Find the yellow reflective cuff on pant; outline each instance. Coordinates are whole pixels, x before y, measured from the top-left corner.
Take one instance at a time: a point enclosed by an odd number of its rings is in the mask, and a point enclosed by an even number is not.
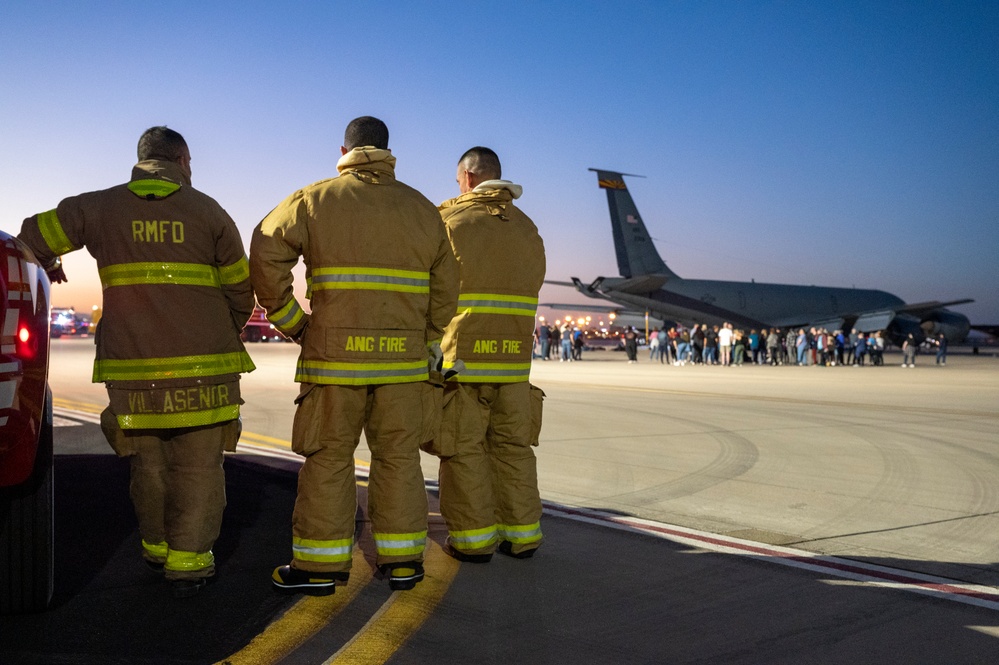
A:
[[[528,525],[496,525],[501,539],[518,544],[522,544],[538,542],[542,539],[542,533],[540,527],[540,522]]]
[[[164,198],[180,189],[180,185],[176,183],[164,180],[152,179],[142,179],[129,182],[126,186],[131,192],[142,198],[146,198],[151,196],[155,198]]]
[[[385,556],[404,556],[419,555],[424,553],[427,531],[399,534],[373,533],[378,555]]]
[[[203,286],[219,288],[222,282],[217,267],[203,264],[183,263],[142,262],[138,263],[109,265],[99,270],[103,289],[119,286],[162,284]]]
[[[255,366],[245,350],[231,353],[128,360],[97,359],[94,365],[93,382],[103,382],[109,380],[159,380],[179,378],[203,377],[254,371]]]
[[[427,361],[383,362],[333,362],[304,360],[298,363],[295,381],[305,383],[344,385],[359,385],[401,383],[415,382],[429,380]]]
[[[530,376],[531,363],[506,363],[502,362],[488,363],[464,362],[465,368],[451,380],[461,382],[472,383],[477,382],[500,383],[514,383],[528,381]],[[453,366],[454,362],[448,362],[443,365],[447,369]]]
[[[334,268],[318,268],[312,271],[310,281],[311,290],[347,289],[368,290],[383,290],[410,293],[429,294],[430,280],[430,272],[375,268],[349,267],[338,267]]]
[[[456,531],[449,530],[449,534],[452,545],[459,550],[471,550],[486,547],[496,542],[498,533],[497,525],[491,526],[479,529]]]
[[[249,268],[248,259],[244,256],[238,261],[230,265],[219,268],[218,271],[220,280],[223,285],[233,285],[249,279]]]
[[[167,554],[167,559],[164,568],[170,571],[197,571],[208,567],[214,565],[214,556],[211,551],[200,553],[179,551],[170,549]]]
[[[352,557],[353,543],[352,538],[333,540],[318,540],[293,537],[293,559],[304,561],[331,563],[336,563],[350,561]]]
[[[280,331],[287,332],[295,328],[304,315],[304,311],[293,297],[290,301],[274,312],[268,314],[267,319]]]
[[[476,293],[460,294],[458,299],[457,314],[471,313],[476,314],[496,314],[534,317],[538,306],[538,298],[534,297],[496,294]]]
[[[67,237],[55,210],[55,209],[41,213],[37,215],[37,221],[39,230],[49,248],[54,254],[58,256],[77,249]]]
[[[142,539],[142,546],[144,550],[148,555],[156,560],[161,561],[166,560],[168,553],[168,546],[166,542],[154,544],[148,542]]]
[[[137,429],[169,429],[204,426],[233,420],[239,417],[239,405],[227,405],[216,409],[197,411],[190,411],[171,413],[148,413],[117,415],[117,420],[122,430]]]

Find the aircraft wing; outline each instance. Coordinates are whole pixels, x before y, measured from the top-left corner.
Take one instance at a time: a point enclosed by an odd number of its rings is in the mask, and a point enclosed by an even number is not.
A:
[[[950,306],[974,302],[974,299],[959,299],[961,300],[948,301],[944,302],[938,301],[928,301],[920,303],[906,304],[895,309],[896,313],[905,313],[920,316],[929,312]]]
[[[645,310],[631,309],[622,307],[594,305],[573,303],[539,303],[539,307],[546,307],[558,310],[564,310],[603,313],[619,315],[633,315],[644,316]]]

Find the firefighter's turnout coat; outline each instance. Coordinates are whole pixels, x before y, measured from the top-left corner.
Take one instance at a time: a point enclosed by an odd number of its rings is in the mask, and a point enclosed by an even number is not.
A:
[[[536,548],[541,542],[540,522],[541,505],[537,487],[536,466],[532,445],[537,443],[543,393],[528,383],[532,356],[535,315],[546,268],[544,246],[534,222],[511,202],[521,195],[521,187],[507,181],[493,180],[480,183],[474,190],[439,205],[459,267],[460,289],[457,312],[447,327],[442,345],[447,368],[459,360],[465,365],[446,392],[442,433],[431,449],[441,457],[441,511],[448,525],[451,547],[469,554],[491,553],[498,542],[509,541],[514,554]]]
[[[350,569],[356,500],[353,453],[363,428],[373,457],[367,502],[380,564],[422,559],[426,535],[426,497],[419,460],[419,446],[439,419],[428,377],[428,347],[438,348],[445,326],[456,310],[457,268],[439,213],[423,195],[394,178],[395,159],[388,150],[366,147],[351,149],[337,164],[339,176],[312,184],[288,196],[255,229],[251,245],[250,272],[257,298],[276,328],[302,345],[295,378],[302,384],[292,436],[294,449],[305,456],[293,523],[293,566],[304,570],[339,571]],[[292,270],[303,257],[311,312],[307,315],[294,296]]]
[[[26,219],[19,237],[29,245],[43,265],[51,267],[58,256],[85,247],[96,260],[103,289],[103,315],[97,327],[93,382],[105,382],[111,403],[101,422],[106,434],[119,455],[133,455],[133,493],[147,559],[166,562],[168,576],[202,575],[213,570],[210,548],[218,534],[225,497],[221,464],[223,448],[234,450],[238,436],[239,374],[254,369],[238,335],[254,309],[247,260],[238,229],[217,201],[194,189],[178,163],[148,159],[134,166],[129,183],[64,199],[55,209]],[[173,488],[162,476],[168,458],[188,468],[181,485]],[[199,449],[180,461],[167,448],[195,442]],[[172,491],[183,508],[164,518],[163,507]]]

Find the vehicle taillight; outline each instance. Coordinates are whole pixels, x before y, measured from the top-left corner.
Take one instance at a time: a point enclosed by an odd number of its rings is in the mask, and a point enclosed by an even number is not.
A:
[[[35,336],[27,325],[21,325],[18,329],[16,337],[16,355],[24,359],[33,359],[37,352],[37,341]]]

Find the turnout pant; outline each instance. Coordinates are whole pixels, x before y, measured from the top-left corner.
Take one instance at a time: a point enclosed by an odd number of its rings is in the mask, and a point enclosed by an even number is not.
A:
[[[142,542],[143,557],[152,562],[163,563],[167,579],[187,579],[211,576],[215,570],[212,548],[219,534],[226,501],[223,456],[224,450],[234,450],[240,434],[239,420],[233,420],[204,427],[121,430],[110,408],[102,414],[102,429],[117,454],[131,459],[130,493],[136,513]]]
[[[451,384],[446,389],[441,434],[428,451],[440,456],[440,504],[452,548],[468,554],[487,554],[493,552],[499,542],[508,541],[514,554],[538,548],[542,540],[540,521],[542,510],[537,481],[536,460],[532,446],[537,444],[541,423],[543,392],[526,382],[503,384]]]
[[[318,572],[350,571],[351,566],[357,502],[354,453],[363,430],[372,457],[368,490],[368,514],[377,551],[376,565],[423,560],[427,529],[427,499],[420,462],[420,445],[432,419],[439,418],[435,390],[428,382],[353,386],[303,384],[295,417],[292,440],[293,450],[306,458],[299,475],[298,492],[293,517],[293,568]]]

